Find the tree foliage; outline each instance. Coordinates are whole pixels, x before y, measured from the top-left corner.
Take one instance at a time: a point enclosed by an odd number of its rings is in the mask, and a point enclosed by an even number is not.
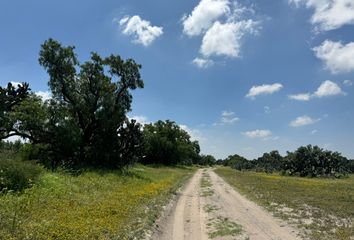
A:
[[[91,59],[83,63],[79,62],[72,46],[63,46],[57,41],[49,39],[40,47],[39,62],[49,74],[49,85],[53,98],[45,102],[35,95],[28,93],[28,84],[23,84],[15,88],[9,84],[8,88],[0,90],[1,112],[1,126],[7,134],[0,135],[4,138],[12,134],[27,138],[35,145],[37,150],[41,148],[42,157],[50,162],[54,167],[59,164],[63,164],[78,167],[87,165],[92,166],[119,167],[126,166],[138,159],[142,142],[140,125],[134,121],[129,121],[126,115],[131,109],[132,96],[131,91],[144,86],[139,70],[141,66],[131,59],[123,60],[117,55],[113,55],[103,58],[96,53],[91,53]]]
[[[23,83],[16,86],[9,82],[7,87],[0,87],[0,140],[5,139],[12,136],[18,135],[18,133],[14,127],[18,121],[10,117],[11,112],[13,111],[15,107],[19,105],[23,100],[27,98],[30,90],[28,83]]]
[[[321,149],[317,146],[308,145],[300,147],[294,152],[288,152],[284,169],[286,171],[291,175],[308,176],[312,177],[323,176],[336,176],[347,173],[347,162],[348,160],[339,153]]]
[[[230,166],[238,170],[250,170],[271,173],[275,171],[289,175],[315,177],[337,177],[353,171],[353,161],[348,160],[339,153],[321,149],[317,146],[308,145],[299,147],[295,152],[287,152],[287,156],[284,157],[280,155],[278,151],[272,151],[268,153],[265,153],[260,157],[254,160],[248,160],[236,154],[230,156],[223,161],[223,165]]]
[[[143,162],[146,163],[173,165],[174,164],[191,164],[197,160],[200,149],[198,142],[190,140],[189,134],[178,126],[175,122],[167,120],[168,121],[158,121],[152,124],[146,124],[143,129],[144,147],[144,157]]]

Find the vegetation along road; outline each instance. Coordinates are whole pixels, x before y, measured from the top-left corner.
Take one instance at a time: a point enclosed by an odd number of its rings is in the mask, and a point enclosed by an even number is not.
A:
[[[158,226],[152,235],[152,239],[172,240],[191,239],[195,240],[200,239],[283,239],[291,240],[292,239],[300,239],[296,230],[281,220],[275,218],[256,204],[248,200],[241,195],[211,169],[199,169],[181,191],[176,202],[167,209],[166,212],[158,222]]]

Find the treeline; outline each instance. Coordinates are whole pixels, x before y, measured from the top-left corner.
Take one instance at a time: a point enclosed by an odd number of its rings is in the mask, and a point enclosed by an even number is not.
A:
[[[234,168],[238,170],[248,170],[271,173],[274,172],[279,172],[286,175],[306,177],[339,177],[349,173],[354,173],[354,160],[349,160],[341,155],[340,153],[327,150],[325,150],[317,146],[308,145],[299,147],[295,152],[287,152],[287,156],[281,156],[278,151],[272,151],[268,153],[264,153],[261,157],[253,160],[249,160],[236,154],[235,155],[231,155],[222,161],[217,162],[220,164]]]
[[[28,160],[36,160],[46,167],[54,169],[58,167],[75,168],[123,168],[128,167],[137,162],[152,164],[213,164],[216,160],[211,156],[200,156],[200,147],[197,141],[192,141],[189,134],[172,121],[161,121],[143,126],[134,120],[127,117],[127,113],[131,110],[132,97],[131,92],[136,89],[145,87],[140,75],[141,66],[131,59],[124,60],[118,55],[102,57],[95,53],[91,53],[91,57],[87,62],[79,63],[74,46],[62,46],[58,41],[49,38],[41,47],[39,55],[39,63],[47,72],[49,76],[48,85],[52,94],[51,99],[44,101],[31,91],[28,83],[14,85],[10,83],[5,87],[0,87],[0,141],[13,136],[17,136],[27,140],[27,144],[0,142],[0,149],[13,148],[13,150],[20,150],[23,157]]]

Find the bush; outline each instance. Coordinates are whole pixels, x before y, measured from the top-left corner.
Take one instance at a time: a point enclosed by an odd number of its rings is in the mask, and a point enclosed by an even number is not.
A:
[[[293,175],[313,177],[319,177],[317,176],[328,177],[328,176],[337,177],[346,174],[348,171],[347,164],[348,160],[339,153],[321,149],[317,146],[308,145],[300,147],[294,152],[289,152],[286,158],[285,169],[286,173]]]
[[[35,164],[31,162],[26,162],[18,160],[8,159],[0,159],[0,192],[11,190],[16,191],[20,191],[31,186],[31,185],[37,181],[42,171],[42,168]]]

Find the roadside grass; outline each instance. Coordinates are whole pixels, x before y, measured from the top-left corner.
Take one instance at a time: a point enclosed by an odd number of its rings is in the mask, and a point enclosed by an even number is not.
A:
[[[290,177],[273,174],[250,172],[243,172],[224,167],[219,167],[214,171],[219,175],[245,195],[250,199],[265,207],[276,215],[296,225],[302,230],[304,237],[312,239],[336,239],[340,240],[353,239],[354,235],[354,174],[345,179],[327,179]]]
[[[0,239],[29,239],[111,239],[130,239],[143,237],[144,231],[150,227],[159,215],[161,209],[171,196],[194,172],[195,168],[161,167],[149,167],[138,165],[124,173],[113,171],[108,172],[102,171],[89,171],[76,176],[65,173],[55,173],[47,172],[42,175],[37,184],[21,193],[11,192],[0,196]]]

